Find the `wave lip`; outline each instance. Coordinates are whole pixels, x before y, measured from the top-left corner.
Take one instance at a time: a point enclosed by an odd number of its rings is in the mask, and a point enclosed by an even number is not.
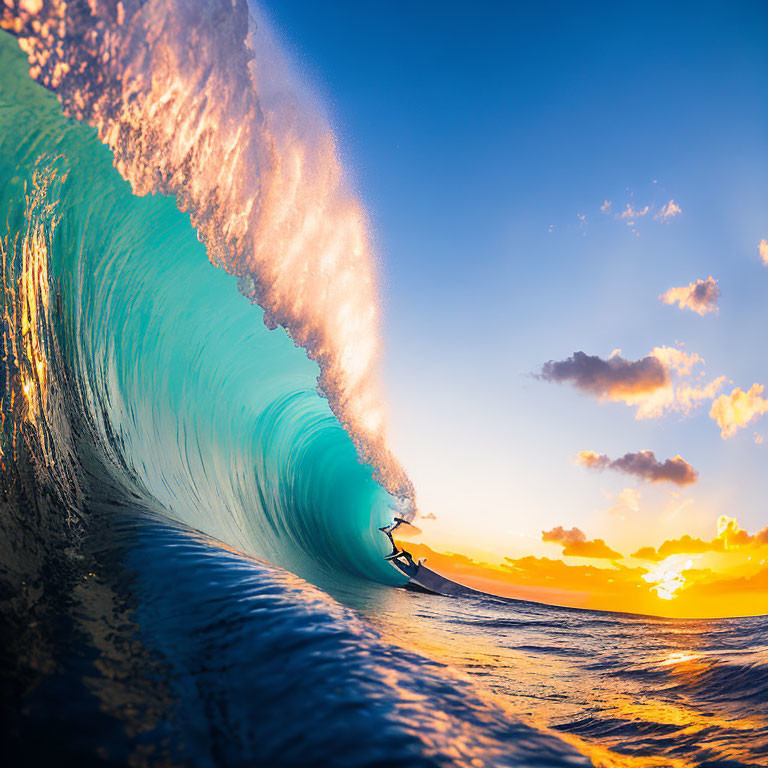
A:
[[[263,16],[243,0],[190,0],[182,9],[164,0],[72,4],[57,0],[10,0],[3,9],[2,27],[15,35],[28,58],[32,78],[56,93],[67,114],[92,125],[114,154],[115,166],[137,195],[160,192],[174,196],[181,211],[188,211],[211,260],[240,278],[240,289],[263,308],[267,326],[281,325],[320,367],[319,390],[327,397],[333,412],[351,436],[362,458],[373,466],[386,489],[404,502],[403,514],[413,514],[414,493],[411,482],[386,445],[384,412],[378,379],[379,319],[374,257],[364,211],[346,181],[328,121],[294,77]]]

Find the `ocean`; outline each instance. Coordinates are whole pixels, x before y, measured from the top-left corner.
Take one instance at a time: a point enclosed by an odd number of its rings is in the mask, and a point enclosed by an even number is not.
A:
[[[560,608],[468,592],[448,597],[405,589],[406,579],[384,559],[390,544],[379,529],[395,517],[414,515],[414,488],[381,437],[383,418],[375,372],[379,352],[375,257],[367,245],[365,216],[347,185],[329,127],[311,94],[297,82],[265,17],[242,1],[11,2],[3,7],[0,40],[0,211],[3,275],[0,588],[3,751],[11,765],[368,766],[768,766],[768,618],[684,621]]]

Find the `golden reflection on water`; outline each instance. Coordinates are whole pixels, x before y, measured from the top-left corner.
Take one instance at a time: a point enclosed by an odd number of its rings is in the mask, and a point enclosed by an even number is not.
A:
[[[45,229],[41,222],[34,223],[30,222],[22,243],[22,256],[23,266],[20,284],[21,310],[21,336],[28,365],[22,366],[22,390],[28,403],[28,411],[31,420],[35,420],[38,407],[38,392],[41,407],[44,407],[46,396],[46,360],[42,345],[40,331],[41,315],[47,312],[49,306],[48,267],[48,254]]]
[[[574,614],[546,616],[546,606],[538,618],[536,609],[517,610],[512,602],[501,610],[488,611],[474,602],[391,590],[362,611],[388,641],[409,647],[461,671],[478,688],[513,715],[539,728],[554,732],[604,768],[691,768],[701,763],[704,754],[755,765],[755,753],[749,750],[768,728],[768,721],[758,706],[754,713],[735,712],[715,701],[698,703],[688,692],[695,690],[697,678],[709,672],[722,659],[693,649],[706,635],[708,628],[687,623],[627,621],[626,628],[614,629],[609,615],[594,614],[598,627],[582,631],[567,624]],[[599,664],[621,655],[618,671],[608,663],[604,670]],[[565,731],[586,723],[589,734]]]
[[[670,652],[663,660],[658,663],[662,666],[672,666],[696,660],[701,658],[699,654],[676,651],[674,652]]]
[[[29,186],[25,191],[25,204],[22,227],[12,236],[10,232],[0,241],[0,256],[2,261],[4,336],[4,347],[18,374],[17,387],[11,386],[5,396],[9,396],[12,409],[18,392],[24,399],[24,419],[39,428],[47,408],[49,389],[49,375],[46,348],[46,334],[49,323],[50,297],[49,254],[52,237],[60,218],[57,212],[57,202],[50,193],[54,183],[63,183],[67,174],[60,174],[52,163],[39,161]]]

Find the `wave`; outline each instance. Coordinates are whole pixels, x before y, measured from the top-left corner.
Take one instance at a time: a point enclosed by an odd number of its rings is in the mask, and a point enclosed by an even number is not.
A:
[[[345,179],[327,119],[291,73],[263,15],[243,2],[189,2],[179,14],[173,4],[158,1],[87,4],[28,1],[5,3],[1,26],[15,36],[28,61],[3,42],[2,164],[6,164],[1,203],[5,221],[6,317],[15,312],[25,325],[7,331],[19,377],[7,371],[7,439],[2,450],[13,453],[19,420],[38,430],[41,463],[51,470],[67,466],[71,481],[50,483],[77,496],[74,450],[68,433],[75,409],[108,459],[168,513],[213,536],[303,574],[341,569],[394,584],[401,579],[381,558],[387,543],[377,530],[395,515],[415,514],[413,487],[385,443],[384,411],[377,378],[379,339],[374,260],[364,213]],[[56,93],[59,104],[31,80]],[[16,395],[27,404],[15,414]]]
[[[338,414],[350,404],[343,397],[373,397],[367,374],[357,379],[329,325],[307,342],[310,356],[296,346],[297,327],[309,334],[322,303],[313,294],[312,260],[300,266],[289,331],[269,330],[275,316],[250,302],[252,271],[214,269],[205,254],[232,260],[235,251],[212,251],[210,240],[178,210],[182,192],[138,195],[135,180],[112,167],[119,158],[84,121],[65,117],[54,95],[28,78],[28,63],[10,36],[0,35],[0,252],[3,266],[0,471],[0,668],[3,753],[23,764],[134,765],[157,763],[199,765],[478,766],[586,765],[589,761],[551,733],[526,725],[439,663],[389,643],[353,612],[302,579],[347,589],[357,603],[385,605],[394,591],[379,585],[405,581],[383,558],[388,542],[377,528],[412,508],[409,484],[393,471],[388,455],[374,466],[366,436]],[[369,280],[369,261],[361,257],[359,269],[329,273],[342,280]],[[265,267],[261,279],[267,297],[274,290]],[[318,391],[318,377],[325,388],[339,386],[325,399]],[[24,3],[46,13],[56,4]]]
[[[378,529],[394,517],[415,514],[412,485],[385,446],[384,412],[376,378],[379,343],[373,255],[363,211],[346,183],[327,121],[293,76],[262,15],[241,0],[185,0],[182,15],[161,0],[4,0],[1,25],[16,37],[0,34],[0,259],[3,271],[0,383],[0,672],[1,746],[20,763],[241,765],[546,766],[759,765],[766,755],[764,618],[698,624],[557,608],[469,593],[451,600],[377,586],[403,581],[383,558],[388,542]],[[338,591],[353,612],[301,578]],[[526,725],[510,712],[512,706],[538,724]],[[391,644],[402,639],[432,657]]]

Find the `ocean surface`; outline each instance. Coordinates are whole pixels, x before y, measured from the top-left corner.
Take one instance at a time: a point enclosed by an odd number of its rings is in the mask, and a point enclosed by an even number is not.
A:
[[[0,253],[3,265],[0,478],[0,666],[3,753],[10,765],[147,766],[710,766],[768,766],[768,618],[682,621],[565,609],[471,593],[449,598],[406,590],[402,576],[383,559],[389,544],[379,527],[414,512],[414,489],[383,440],[383,415],[375,372],[378,349],[375,259],[368,245],[365,217],[347,184],[327,120],[293,73],[260,9],[237,0],[74,2],[5,1],[0,36]]]

